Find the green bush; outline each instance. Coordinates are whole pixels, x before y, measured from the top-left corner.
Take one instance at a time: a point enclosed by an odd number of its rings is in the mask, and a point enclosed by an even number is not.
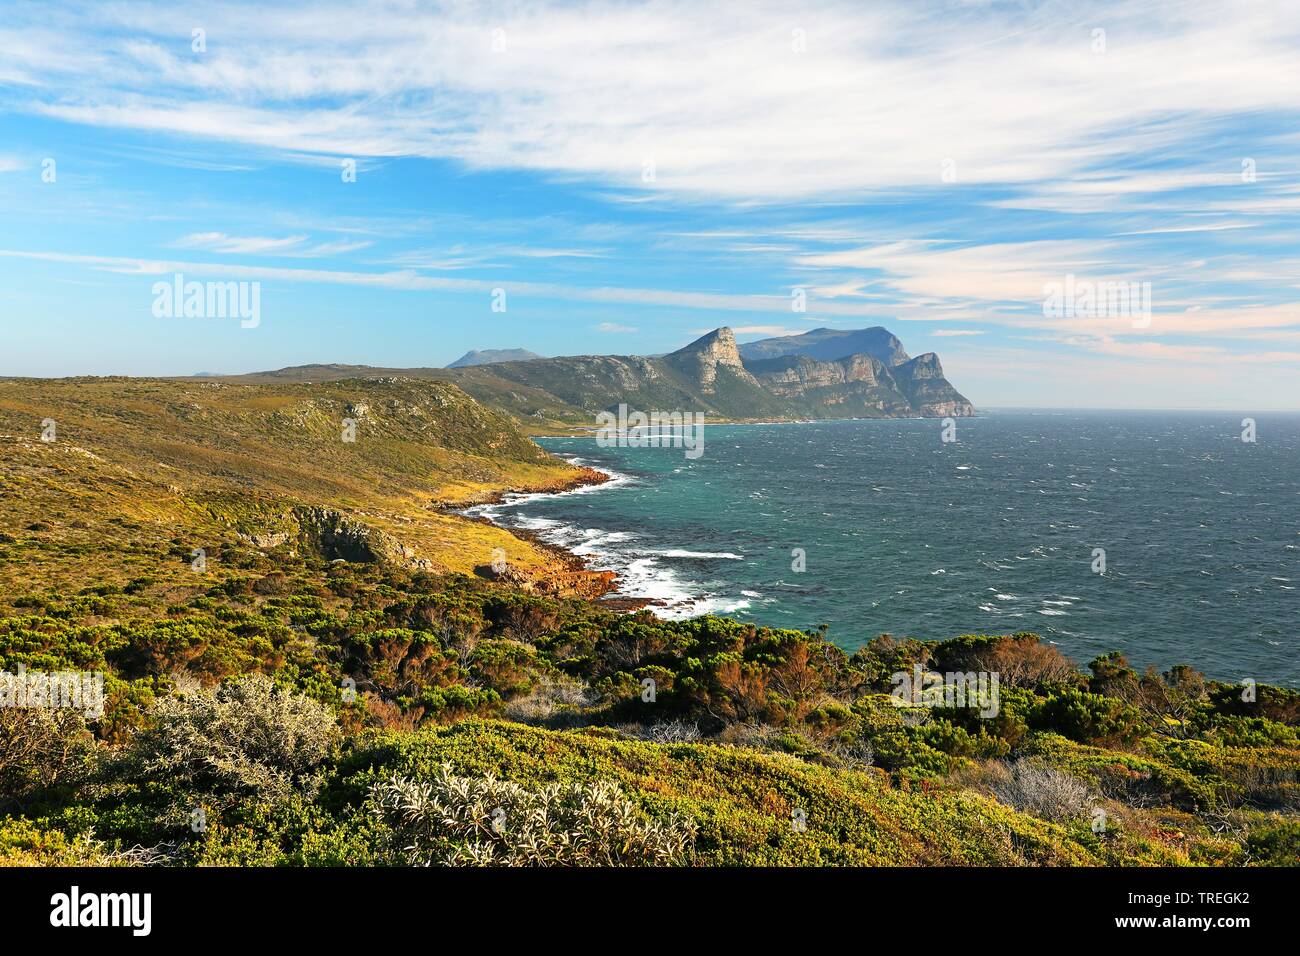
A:
[[[1246,837],[1245,847],[1251,856],[1252,862],[1263,865],[1295,867],[1300,866],[1300,821],[1292,819],[1265,826],[1257,829]]]
[[[0,708],[0,812],[35,801],[54,798],[59,790],[69,797],[93,772],[99,750],[80,712],[68,709],[26,708],[7,708]]]
[[[103,866],[111,862],[105,855],[103,846],[92,838],[85,836],[70,836],[60,831],[23,818],[0,818],[0,866],[9,867],[19,866],[64,867]]]
[[[1081,743],[1122,743],[1132,741],[1142,734],[1143,726],[1141,715],[1132,707],[1119,700],[1094,694],[1075,687],[1060,687],[1034,703],[1028,715],[1029,724],[1033,729],[1054,731]]]

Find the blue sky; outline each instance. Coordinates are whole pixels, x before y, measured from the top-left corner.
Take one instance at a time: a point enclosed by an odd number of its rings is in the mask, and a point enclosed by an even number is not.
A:
[[[780,4],[758,3],[407,4],[6,4],[0,42],[0,375],[232,373],[315,362],[400,366],[444,365],[470,348],[525,347],[544,354],[667,352],[722,324],[744,340],[820,327],[888,326],[912,353],[938,351],[950,379],[978,405],[1300,409],[1300,7],[1266,2]],[[152,284],[180,272],[192,280],[260,282],[260,322],[154,316]],[[1150,315],[1047,314],[1046,291],[1067,281],[1149,283]],[[506,312],[491,310],[496,288],[506,290]],[[356,182],[344,182],[343,161],[356,162]]]

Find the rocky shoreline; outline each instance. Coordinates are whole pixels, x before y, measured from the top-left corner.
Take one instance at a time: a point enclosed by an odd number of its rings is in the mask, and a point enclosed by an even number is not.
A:
[[[465,519],[497,527],[526,542],[554,559],[558,567],[541,574],[531,573],[512,567],[497,570],[489,564],[476,567],[475,572],[478,576],[527,591],[554,596],[577,596],[615,610],[634,611],[654,603],[646,599],[605,597],[618,588],[617,575],[612,571],[600,571],[589,569],[583,558],[564,548],[545,541],[535,532],[494,523],[487,517],[461,514]],[[502,503],[509,495],[528,494],[558,494],[608,482],[612,476],[605,472],[585,466],[575,466],[577,473],[545,485],[498,490],[473,501],[442,505],[443,510],[462,512],[467,507]]]
[[[576,490],[586,486],[602,484],[610,480],[609,474],[585,466],[573,466],[577,473],[549,481],[522,487],[511,487],[492,490],[467,498],[435,500],[431,505],[439,511],[455,513],[474,506],[497,504],[502,502],[510,495],[537,494],[553,494]]]

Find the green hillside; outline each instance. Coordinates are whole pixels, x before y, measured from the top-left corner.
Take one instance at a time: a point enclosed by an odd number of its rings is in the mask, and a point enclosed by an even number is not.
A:
[[[378,557],[432,570],[471,570],[492,560],[493,549],[502,548],[521,569],[555,567],[555,558],[503,531],[444,513],[444,504],[485,498],[508,488],[561,488],[582,477],[580,471],[552,458],[519,432],[512,419],[482,406],[452,384],[392,377],[315,383],[253,384],[206,379],[168,380],[114,378],[0,380],[1,522],[8,559],[0,567],[0,582],[10,588],[53,587],[69,579],[96,578],[124,583],[138,573],[193,583],[189,569],[192,549],[283,546],[321,552],[321,557]],[[115,558],[105,563],[103,542],[114,542]],[[53,422],[52,441],[42,441],[43,422]],[[344,441],[345,420],[353,421],[354,441]],[[215,559],[208,571],[225,573]]]

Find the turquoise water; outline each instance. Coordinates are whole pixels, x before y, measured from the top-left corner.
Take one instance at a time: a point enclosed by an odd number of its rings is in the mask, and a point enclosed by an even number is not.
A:
[[[1081,664],[1106,651],[1121,649],[1138,666],[1191,663],[1216,678],[1300,685],[1300,415],[1257,413],[1258,441],[1243,443],[1240,413],[1015,411],[958,421],[956,443],[943,443],[937,420],[854,421],[706,427],[703,455],[691,461],[680,448],[600,448],[592,438],[544,439],[547,449],[617,473],[609,485],[564,495],[530,496],[480,510],[499,522],[536,532],[585,556],[591,566],[619,571],[624,594],[661,600],[656,613],[677,617],[713,611],[769,625],[804,629],[826,622],[832,640],[849,650],[882,633],[934,639],[965,633],[1038,632]],[[1096,548],[1105,549],[1105,573],[1093,572]],[[803,549],[806,570],[795,571],[793,549]]]

